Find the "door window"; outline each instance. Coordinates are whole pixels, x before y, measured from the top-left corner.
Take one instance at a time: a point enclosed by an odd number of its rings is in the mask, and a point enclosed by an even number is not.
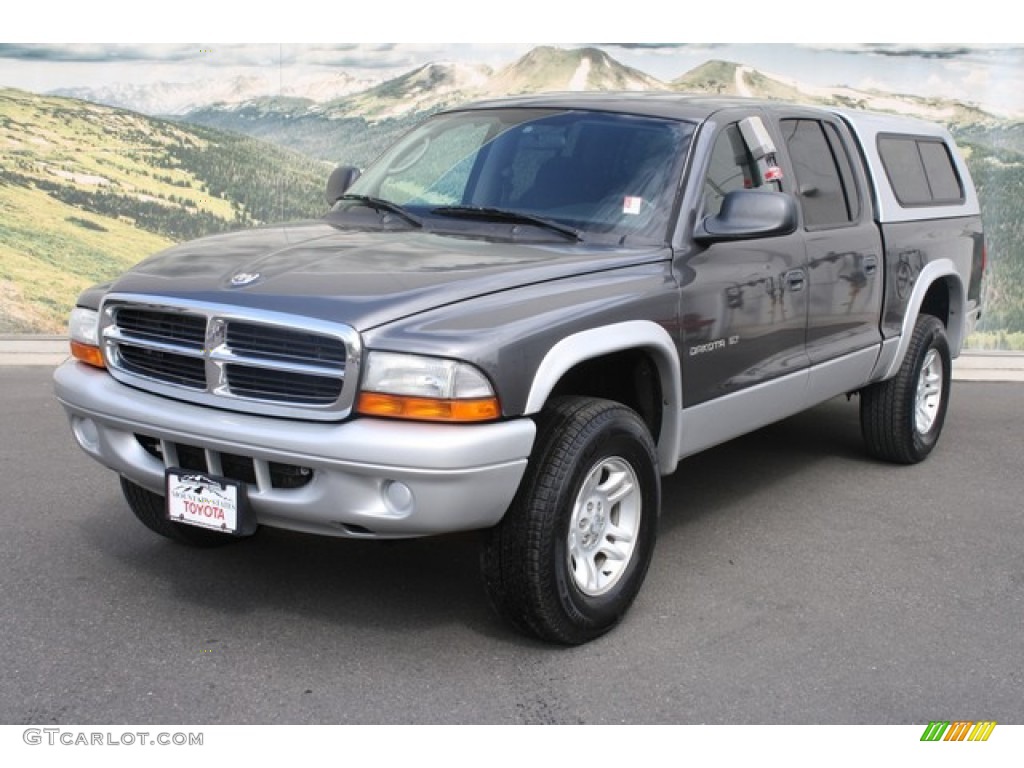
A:
[[[720,211],[725,194],[735,190],[763,188],[776,190],[780,188],[777,179],[766,180],[766,171],[776,171],[774,146],[766,156],[763,148],[761,149],[762,159],[758,161],[745,140],[739,123],[731,123],[718,135],[711,154],[709,167],[705,178],[702,216],[717,215]],[[759,118],[747,118],[757,123],[764,130]]]
[[[810,119],[786,119],[780,121],[788,151],[793,164],[793,171],[797,186],[797,196],[802,208],[805,226],[809,229],[817,229],[848,225],[858,220],[860,213],[860,203],[850,161],[836,128],[831,123]]]

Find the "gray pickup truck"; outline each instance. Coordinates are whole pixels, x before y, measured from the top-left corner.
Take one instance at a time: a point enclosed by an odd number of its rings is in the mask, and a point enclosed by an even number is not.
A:
[[[167,538],[199,547],[237,541],[263,525],[343,538],[384,539],[480,529],[483,579],[493,606],[518,630],[551,641],[575,645],[599,636],[619,622],[640,589],[655,547],[661,480],[685,457],[840,395],[858,393],[867,453],[906,464],[924,460],[938,441],[949,399],[951,362],[979,314],[984,245],[978,197],[950,135],[938,125],[896,117],[747,100],[608,93],[530,96],[483,102],[437,114],[402,138],[365,171],[338,167],[326,185],[330,210],[322,219],[205,238],[156,254],[113,282],[84,291],[70,321],[72,358],[55,372],[55,388],[80,447],[119,476],[127,503],[144,525]]]

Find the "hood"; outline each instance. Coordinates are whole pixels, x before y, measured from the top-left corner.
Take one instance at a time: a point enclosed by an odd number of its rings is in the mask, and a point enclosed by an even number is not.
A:
[[[666,248],[623,249],[602,245],[508,242],[438,234],[425,231],[367,231],[343,229],[321,221],[255,229],[205,238],[176,246],[147,259],[120,277],[110,290],[300,314],[324,320],[344,323],[362,331],[433,308],[514,287],[668,258]]]

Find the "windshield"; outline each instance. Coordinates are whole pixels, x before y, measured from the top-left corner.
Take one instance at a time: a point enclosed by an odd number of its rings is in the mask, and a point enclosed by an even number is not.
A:
[[[540,109],[469,110],[436,116],[402,138],[357,180],[347,193],[399,205],[433,231],[518,225],[547,230],[547,236],[558,236],[558,226],[592,242],[664,242],[673,199],[693,129],[691,124],[665,119],[599,112]],[[341,200],[334,210],[345,210],[358,204],[354,200]]]

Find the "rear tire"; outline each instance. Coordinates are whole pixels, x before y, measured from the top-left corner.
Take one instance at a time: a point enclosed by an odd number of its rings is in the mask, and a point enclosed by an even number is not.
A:
[[[139,486],[123,477],[120,478],[123,495],[132,511],[142,524],[157,534],[181,544],[199,548],[212,548],[234,543],[242,538],[181,523],[173,522],[166,517],[164,497]]]
[[[548,641],[571,645],[581,644],[602,635],[618,623],[632,603],[643,582],[655,547],[660,501],[660,480],[654,443],[645,424],[635,412],[615,402],[577,397],[555,399],[538,417],[538,432],[534,451],[520,489],[501,523],[486,533],[480,562],[488,595],[497,612],[521,632]]]
[[[951,356],[944,326],[935,316],[922,315],[917,320],[903,363],[895,377],[872,385],[861,391],[860,410],[862,432],[868,452],[874,457],[895,463],[912,464],[925,460],[937,444],[944,422],[950,394]]]

